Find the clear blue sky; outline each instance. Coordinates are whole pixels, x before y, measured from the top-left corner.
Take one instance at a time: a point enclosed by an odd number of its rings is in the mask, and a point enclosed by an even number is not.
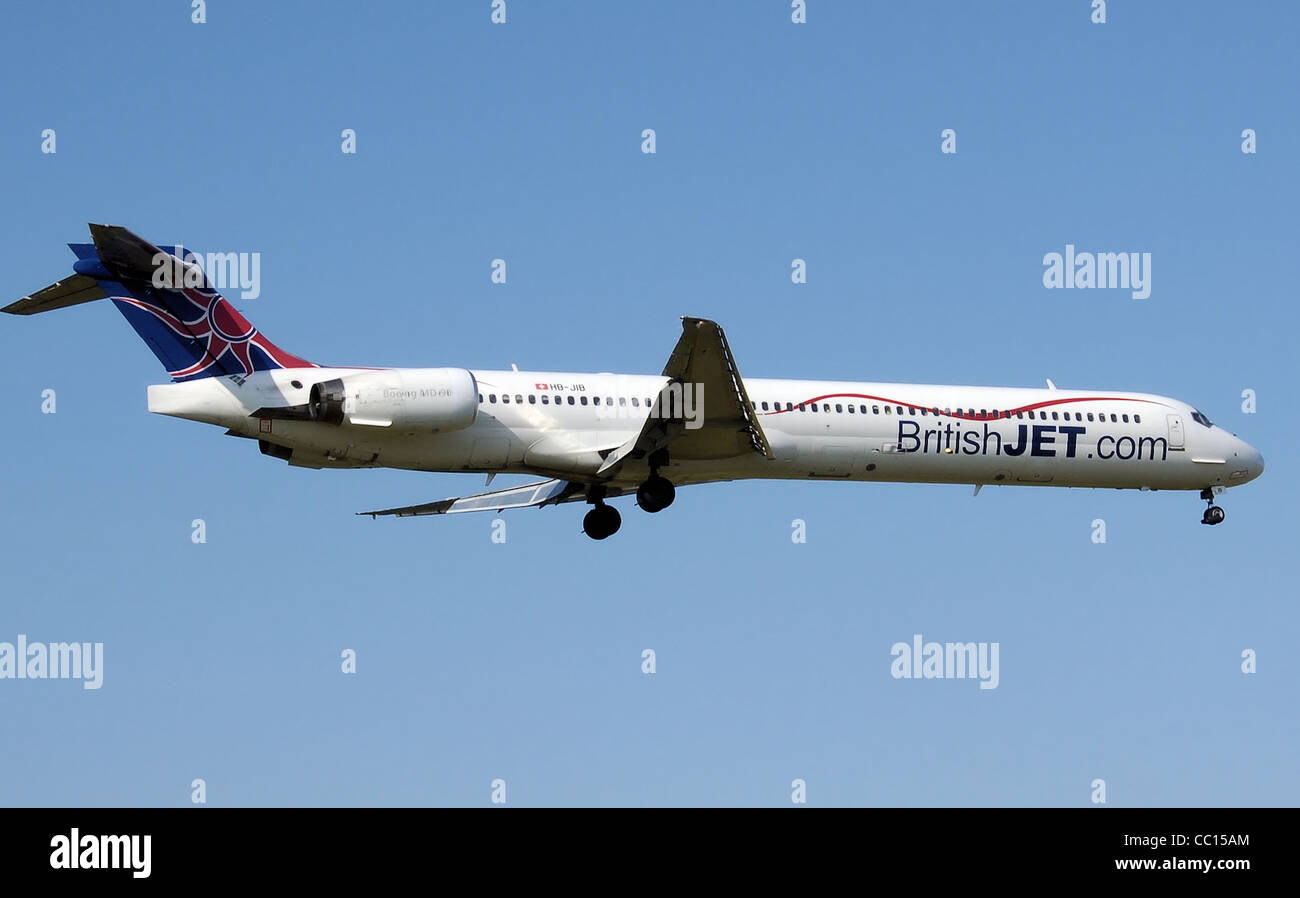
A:
[[[790,781],[806,779],[809,804],[1089,805],[1091,780],[1105,778],[1110,806],[1299,803],[1297,681],[1295,332],[1297,6],[1288,3],[1110,4],[1108,24],[1090,24],[1088,2],[865,4],[810,0],[807,25],[790,24],[788,3],[508,3],[508,24],[492,26],[488,3],[209,3],[207,25],[191,25],[185,2],[114,5],[49,3],[9,10],[1,63],[0,184],[8,226],[1,259],[6,303],[67,274],[88,220],[122,224],[159,243],[262,254],[262,297],[236,305],[281,347],[321,363],[659,372],[688,313],[718,319],[746,375],[1145,390],[1187,399],[1264,452],[1265,477],[1224,497],[1226,524],[1204,528],[1195,494],[945,486],[742,482],[683,490],[671,510],[653,517],[622,501],[623,531],[602,544],[583,537],[578,506],[507,513],[507,544],[490,542],[492,516],[370,521],[352,512],[477,491],[477,475],[293,470],[211,427],[146,414],[145,387],[167,377],[116,311],[104,303],[0,324],[0,386],[9,464],[0,484],[0,640],[103,641],[105,686],[0,680],[0,804],[188,805],[191,779],[206,779],[209,805],[488,804],[492,779],[505,778],[509,804],[790,804]],[[934,640],[1000,642],[1001,685],[891,679],[889,646],[917,633]],[[1153,253],[1153,293],[1043,289],[1042,256],[1065,247]],[[508,285],[489,283],[495,257],[508,260]],[[790,283],[794,257],[808,260],[808,284]],[[642,128],[657,130],[657,155],[640,153]],[[958,154],[940,154],[942,129],[956,129]],[[342,129],[356,129],[358,154],[340,153]],[[344,648],[357,651],[358,674],[339,672]],[[1242,390],[1257,390],[1258,414],[1241,413]],[[1242,650],[1258,652],[1258,674],[1240,672]],[[1108,522],[1107,544],[1090,542],[1092,519]],[[1240,152],[1244,128],[1258,132],[1258,154]],[[206,520],[207,544],[190,543],[192,519]],[[658,673],[641,674],[642,649],[656,650]],[[44,128],[56,129],[57,154],[39,152]],[[57,390],[57,414],[39,412],[45,388]],[[807,521],[808,543],[791,543],[794,518]]]

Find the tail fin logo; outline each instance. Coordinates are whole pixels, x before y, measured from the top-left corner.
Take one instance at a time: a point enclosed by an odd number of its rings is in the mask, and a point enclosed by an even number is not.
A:
[[[146,292],[143,296],[111,295],[114,301],[146,312],[184,341],[192,341],[200,356],[190,366],[168,372],[173,379],[180,380],[228,374],[251,375],[254,371],[281,368],[314,367],[311,363],[283,351],[268,340],[219,294],[210,288],[188,288]],[[169,308],[156,300],[164,296]]]

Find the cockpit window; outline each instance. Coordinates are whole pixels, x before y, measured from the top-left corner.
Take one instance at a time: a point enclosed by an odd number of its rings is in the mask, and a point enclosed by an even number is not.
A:
[[[1191,414],[1192,419],[1203,426],[1208,428],[1213,426],[1212,422],[1202,413],[1198,410],[1193,410]]]

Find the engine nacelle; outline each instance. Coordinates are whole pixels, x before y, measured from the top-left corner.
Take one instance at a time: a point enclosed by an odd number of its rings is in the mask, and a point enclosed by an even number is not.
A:
[[[402,432],[447,432],[466,428],[474,422],[478,407],[478,392],[476,380],[468,370],[455,368],[383,370],[346,375],[311,385],[308,407],[312,420],[336,426],[347,424],[361,427],[388,428]]]

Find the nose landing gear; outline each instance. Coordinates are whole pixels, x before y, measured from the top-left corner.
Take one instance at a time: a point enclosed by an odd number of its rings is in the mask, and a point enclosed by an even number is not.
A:
[[[1220,507],[1214,504],[1214,498],[1217,493],[1222,491],[1222,487],[1216,488],[1212,487],[1202,490],[1200,497],[1208,502],[1209,504],[1203,515],[1201,523],[1207,525],[1216,525],[1220,523],[1224,520],[1226,515],[1224,510]]]

